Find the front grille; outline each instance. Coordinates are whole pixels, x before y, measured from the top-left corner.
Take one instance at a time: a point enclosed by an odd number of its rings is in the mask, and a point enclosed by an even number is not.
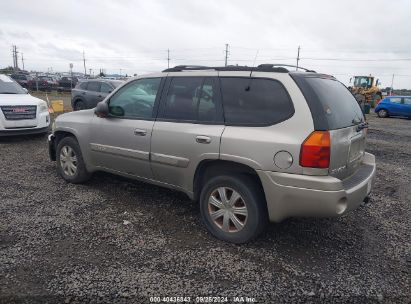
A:
[[[8,120],[29,120],[34,119],[36,118],[37,106],[27,105],[24,105],[20,106],[2,106],[0,107],[7,121]]]
[[[342,181],[342,183],[344,187],[344,189],[349,189],[357,185],[368,178],[372,173],[374,167],[370,165],[362,165],[357,171],[355,174],[348,178]]]

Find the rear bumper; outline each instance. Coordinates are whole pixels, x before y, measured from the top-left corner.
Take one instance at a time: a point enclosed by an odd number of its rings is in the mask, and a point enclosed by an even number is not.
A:
[[[35,134],[48,133],[49,131],[49,126],[41,128],[32,128],[12,129],[6,129],[0,130],[0,137],[8,136],[27,135]]]
[[[374,155],[365,152],[364,160],[362,165],[355,174],[344,180],[340,180],[330,176],[312,176],[263,171],[258,171],[265,193],[270,221],[275,222],[279,222],[288,217],[327,217],[340,216],[351,210],[355,209],[361,204],[371,191],[373,179],[374,179],[376,168]]]

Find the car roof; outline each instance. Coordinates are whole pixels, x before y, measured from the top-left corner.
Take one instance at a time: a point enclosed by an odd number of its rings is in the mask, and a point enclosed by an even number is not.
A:
[[[390,95],[392,96],[387,96],[384,98],[411,98],[411,96],[407,96],[397,95]]]

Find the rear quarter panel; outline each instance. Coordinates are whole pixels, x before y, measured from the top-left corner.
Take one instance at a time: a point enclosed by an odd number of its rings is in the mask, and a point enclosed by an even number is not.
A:
[[[301,144],[314,129],[311,113],[303,95],[292,78],[286,73],[280,73],[272,74],[260,72],[254,72],[252,77],[271,78],[279,81],[284,85],[288,92],[294,105],[295,111],[294,115],[286,121],[270,126],[265,127],[233,126],[227,126],[223,133],[221,141],[220,155],[221,159],[245,164],[257,170],[263,170],[303,174],[303,169],[299,164],[299,157]],[[274,164],[274,157],[276,153],[281,151],[287,151],[292,155],[293,161],[291,166],[286,169],[281,169]],[[220,72],[220,76],[239,76],[239,72]],[[249,76],[249,72],[245,72],[243,76]]]

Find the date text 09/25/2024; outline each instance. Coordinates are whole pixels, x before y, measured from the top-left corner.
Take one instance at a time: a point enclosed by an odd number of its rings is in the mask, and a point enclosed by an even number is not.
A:
[[[150,297],[150,302],[155,303],[226,303],[230,302],[239,303],[255,303],[256,299],[252,297],[247,297],[239,296],[231,297],[205,296],[198,296],[194,297],[184,296],[173,296],[169,297]]]

